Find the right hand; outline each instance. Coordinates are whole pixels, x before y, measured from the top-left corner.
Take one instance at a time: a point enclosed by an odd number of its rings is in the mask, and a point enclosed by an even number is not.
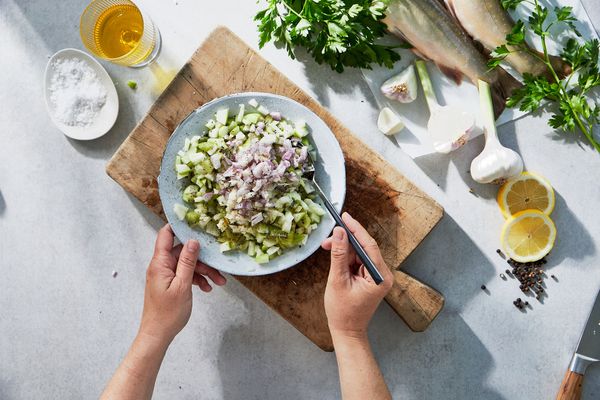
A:
[[[330,330],[332,335],[341,334],[347,336],[366,337],[368,325],[379,304],[392,287],[393,281],[393,274],[384,261],[378,246],[376,242],[361,225],[346,212],[341,218],[376,265],[385,280],[377,286],[350,245],[346,231],[340,227],[335,228],[332,236],[322,243],[323,249],[331,251],[331,266],[325,293],[325,309]]]

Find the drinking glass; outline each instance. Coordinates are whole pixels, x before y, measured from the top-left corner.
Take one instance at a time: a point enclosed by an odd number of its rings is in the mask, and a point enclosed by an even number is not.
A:
[[[94,0],[87,7],[81,16],[80,23],[80,36],[85,46],[97,57],[117,64],[135,68],[146,66],[156,59],[160,51],[161,45],[161,38],[159,30],[150,18],[131,1],[127,0]]]

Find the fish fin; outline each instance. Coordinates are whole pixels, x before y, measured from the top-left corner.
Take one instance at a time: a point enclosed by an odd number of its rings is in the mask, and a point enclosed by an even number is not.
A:
[[[459,24],[460,24],[460,22],[458,18],[454,7],[453,0],[441,0],[443,1],[450,12],[450,13]]]
[[[472,41],[476,49],[487,58],[490,58],[491,54],[491,51],[487,50],[483,44],[477,40],[473,38],[472,37]]]
[[[472,36],[465,28],[460,19],[459,19],[454,7],[454,0],[440,0],[444,2],[451,15],[458,25],[462,28],[466,35],[470,37],[475,46],[479,52],[487,57],[492,53],[487,50],[483,44]]]
[[[463,79],[463,75],[461,71],[452,68],[437,64],[438,67],[442,73],[450,79],[454,81],[457,85],[461,84]]]
[[[394,31],[390,31],[400,42],[399,47],[405,49],[414,50],[414,46],[410,43],[406,37],[400,30],[396,29],[392,30]]]
[[[502,68],[499,67],[494,70],[498,73],[496,81],[491,83],[491,88],[494,112],[496,119],[501,115],[505,108],[507,99],[511,96],[513,92],[523,86],[518,80]]]
[[[431,61],[431,59],[430,58],[426,56],[422,53],[415,47],[414,46],[411,50],[416,56],[424,60],[425,61]]]

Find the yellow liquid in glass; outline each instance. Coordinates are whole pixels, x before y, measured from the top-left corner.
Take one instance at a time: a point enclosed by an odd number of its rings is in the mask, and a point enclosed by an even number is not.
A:
[[[98,18],[94,30],[94,41],[102,56],[106,58],[116,58],[121,57],[133,50],[139,43],[143,33],[143,21],[142,16],[137,7],[130,5],[116,5],[106,9]]]

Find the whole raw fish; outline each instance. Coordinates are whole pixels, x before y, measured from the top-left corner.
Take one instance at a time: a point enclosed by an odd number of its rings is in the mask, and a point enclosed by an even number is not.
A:
[[[414,48],[415,53],[423,58],[433,60],[443,72],[459,84],[463,75],[476,84],[479,79],[488,82],[492,88],[494,107],[497,116],[501,113],[505,106],[506,99],[510,96],[513,90],[521,86],[517,80],[504,70],[500,68],[490,70],[487,65],[487,59],[477,48],[472,40],[450,13],[441,0],[392,0],[389,5],[386,14],[385,22],[389,31],[407,40]]]
[[[508,13],[502,6],[499,0],[446,0],[447,5],[463,27],[474,39],[482,44],[487,50],[492,51],[496,48],[506,43],[506,37],[512,30],[514,22]],[[533,54],[523,51],[518,51],[507,56],[505,60],[520,73],[529,73],[536,76],[546,76],[550,79],[551,75],[543,61]],[[558,57],[551,56],[551,61],[558,74],[563,77],[571,72],[570,66]],[[510,50],[512,46],[507,46]]]

